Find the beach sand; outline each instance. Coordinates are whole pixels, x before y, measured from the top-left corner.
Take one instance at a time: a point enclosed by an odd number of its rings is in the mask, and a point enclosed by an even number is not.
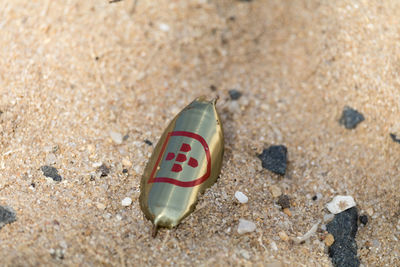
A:
[[[0,229],[0,255],[2,265],[15,266],[145,266],[183,265],[190,266],[332,266],[324,241],[326,234],[322,227],[302,245],[285,240],[301,236],[328,214],[326,205],[335,195],[352,195],[361,214],[368,214],[367,226],[360,226],[356,238],[360,260],[364,266],[400,266],[400,174],[400,144],[391,140],[390,133],[400,136],[400,77],[400,1],[213,1],[126,1],[114,3],[99,0],[82,1],[16,0],[0,2],[0,205],[13,207],[18,220]],[[199,95],[219,96],[218,108],[225,130],[225,156],[220,179],[200,197],[196,211],[173,230],[161,229],[155,239],[151,237],[152,224],[144,218],[138,202],[141,175],[159,137],[173,116]],[[270,145],[286,145],[288,152],[288,168],[284,177],[263,169],[257,155]],[[338,123],[345,105],[358,110],[366,119],[350,131]],[[291,198],[290,216],[283,212],[272,192],[277,189]],[[240,218],[256,223],[256,231],[246,234],[236,233]],[[45,177],[41,169],[45,164],[55,167],[62,177],[61,183]],[[242,191],[250,200],[241,205],[234,197],[235,191]],[[234,88],[243,94],[238,100],[231,100],[227,92]],[[132,205],[125,207],[120,202],[126,197],[133,199]],[[102,163],[110,169],[108,174],[97,170]]]

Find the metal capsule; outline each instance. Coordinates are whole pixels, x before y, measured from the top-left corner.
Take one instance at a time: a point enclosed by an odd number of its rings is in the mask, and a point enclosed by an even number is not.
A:
[[[224,139],[221,121],[216,109],[216,99],[208,101],[203,97],[199,97],[183,109],[170,123],[159,140],[146,167],[141,181],[140,206],[147,219],[151,220],[154,224],[153,237],[159,227],[171,228],[177,225],[194,210],[198,197],[202,193],[216,181],[220,173],[224,149]]]

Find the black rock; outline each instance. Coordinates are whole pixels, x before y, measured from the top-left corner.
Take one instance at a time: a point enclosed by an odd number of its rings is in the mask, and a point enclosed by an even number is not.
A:
[[[12,208],[8,207],[0,206],[0,229],[5,225],[13,222],[16,221],[16,214]]]
[[[100,177],[104,177],[107,176],[110,172],[110,170],[108,166],[104,164],[101,165],[101,166],[97,168],[97,171],[100,172]]]
[[[230,96],[231,99],[234,100],[238,100],[242,95],[243,94],[239,91],[235,89],[231,89],[233,90],[229,90],[229,92],[228,92]]]
[[[150,140],[146,139],[144,141],[147,145],[152,146],[153,144]]]
[[[362,223],[364,225],[366,225],[368,222],[368,216],[364,214],[364,215],[359,216],[359,220],[361,224]]]
[[[281,206],[282,209],[289,208],[290,208],[290,199],[288,195],[281,195],[279,198],[277,203]]]
[[[275,146],[271,146],[268,148],[263,150],[263,151],[258,157],[262,162],[262,167],[271,171],[278,174],[283,175],[285,174],[287,166],[287,149],[285,146],[281,145],[273,145]]]
[[[356,207],[354,207],[335,215],[334,219],[326,225],[328,232],[334,236],[335,242],[329,248],[329,255],[332,259],[333,265],[337,267],[343,267],[347,266],[352,267],[357,267],[361,265],[357,256],[357,245],[355,239],[356,234],[358,229],[357,220],[358,222],[358,212]]]
[[[351,108],[352,107],[345,106],[343,110],[342,115],[339,121],[340,124],[344,125],[346,129],[352,129],[356,128],[357,125],[365,119],[363,115],[356,110]]]
[[[390,133],[390,136],[394,142],[400,143],[400,138],[396,138],[398,137],[394,134],[392,133]]]
[[[212,91],[216,91],[217,89],[218,88],[214,85],[210,85],[210,90]]]
[[[45,165],[46,166],[42,166],[41,169],[43,173],[46,177],[50,177],[51,178],[55,181],[61,181],[62,179],[62,177],[58,174],[58,170],[55,168],[54,167]]]

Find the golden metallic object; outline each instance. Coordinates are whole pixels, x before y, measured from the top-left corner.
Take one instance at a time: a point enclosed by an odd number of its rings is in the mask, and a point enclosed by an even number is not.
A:
[[[216,109],[216,99],[208,101],[203,97],[199,97],[183,109],[170,123],[159,140],[145,169],[141,182],[140,206],[146,217],[154,223],[154,236],[159,227],[171,228],[177,225],[194,210],[198,197],[202,193],[216,181],[220,173],[224,149],[224,139],[221,121]]]

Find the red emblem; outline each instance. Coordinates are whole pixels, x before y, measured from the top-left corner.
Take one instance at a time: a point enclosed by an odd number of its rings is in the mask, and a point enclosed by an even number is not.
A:
[[[151,173],[148,183],[169,183],[183,187],[192,187],[200,184],[207,180],[211,172],[211,157],[207,142],[200,135],[190,132],[182,131],[169,132],[164,142],[156,163]],[[185,170],[191,170],[196,169],[199,165],[199,161],[202,162],[202,158],[198,158],[204,156],[207,164],[205,173],[199,174],[199,177],[190,177],[186,176]],[[180,138],[180,142],[168,142],[175,137],[186,137],[184,138]],[[162,166],[168,166],[162,170],[157,171],[160,161]],[[164,153],[167,148],[168,148],[168,152]],[[155,176],[157,172],[157,178]]]

